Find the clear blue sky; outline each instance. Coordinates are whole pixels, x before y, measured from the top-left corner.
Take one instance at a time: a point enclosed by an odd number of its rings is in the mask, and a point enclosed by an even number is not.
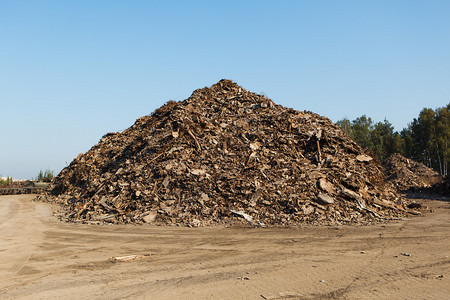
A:
[[[0,0],[0,175],[18,178],[35,177],[40,169],[51,169],[57,173],[79,153],[87,151],[106,133],[126,129],[139,117],[148,114],[170,99],[183,100],[195,89],[211,85],[223,78],[232,79],[245,88],[258,93],[263,92],[279,104],[301,110],[310,110],[336,121],[345,117],[353,119],[366,113],[376,121],[387,119],[400,131],[425,107],[437,108],[446,105],[450,100],[450,1],[379,0],[331,1],[115,1],[36,1]]]

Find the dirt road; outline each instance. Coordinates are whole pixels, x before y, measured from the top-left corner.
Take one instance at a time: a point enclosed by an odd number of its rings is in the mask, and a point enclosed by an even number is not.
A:
[[[297,298],[302,299],[448,299],[450,294],[450,202],[423,200],[434,211],[409,220],[382,225],[351,227],[308,227],[292,229],[268,228],[187,228],[140,226],[98,226],[60,223],[52,216],[51,209],[47,204],[31,202],[32,195],[17,196],[0,196],[0,299],[7,299],[265,299]],[[112,263],[109,258],[123,255],[144,255],[133,261]]]

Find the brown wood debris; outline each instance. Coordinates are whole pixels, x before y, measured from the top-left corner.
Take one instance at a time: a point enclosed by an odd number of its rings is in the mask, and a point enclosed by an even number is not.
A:
[[[68,221],[124,223],[145,223],[190,226],[207,226],[217,224],[248,223],[235,212],[244,214],[256,224],[277,225],[370,223],[378,219],[404,216],[407,209],[402,199],[386,185],[380,164],[365,154],[361,148],[328,119],[307,111],[298,111],[275,104],[268,98],[248,91],[229,80],[222,80],[213,86],[196,90],[188,99],[180,102],[170,102],[150,115],[139,118],[131,127],[120,133],[108,133],[87,152],[78,156],[56,178],[52,192],[48,199],[61,205],[60,217]]]
[[[401,191],[412,190],[432,187],[444,181],[444,176],[442,176],[437,172],[421,163],[405,157],[397,153],[388,156],[383,162],[388,182],[395,188]]]

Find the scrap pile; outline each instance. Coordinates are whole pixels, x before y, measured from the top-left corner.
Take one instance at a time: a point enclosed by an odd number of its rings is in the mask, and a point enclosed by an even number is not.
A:
[[[92,223],[106,222],[115,223],[148,223],[187,226],[204,226],[245,221],[255,225],[324,224],[370,223],[376,220],[402,216],[407,213],[406,203],[386,186],[381,165],[363,153],[362,149],[328,119],[310,112],[303,112],[277,105],[268,98],[248,91],[229,80],[222,80],[209,88],[198,89],[186,100],[179,102],[170,101],[150,115],[139,118],[131,127],[120,133],[108,133],[87,152],[79,155],[55,179],[54,188],[47,199],[61,205],[60,218],[69,221]]]
[[[441,194],[448,197],[450,196],[450,175],[447,175],[443,181],[436,184],[430,189],[432,192]]]
[[[18,182],[13,182],[8,184],[2,185],[0,185],[0,195],[6,195],[27,194],[43,193],[47,190],[48,184],[44,184],[30,181],[22,181]]]
[[[385,170],[388,182],[390,182],[393,187],[399,190],[407,190],[417,188],[428,188],[442,181],[443,177],[437,172],[432,169],[427,167],[423,164],[407,158],[397,153],[388,156],[383,163]]]

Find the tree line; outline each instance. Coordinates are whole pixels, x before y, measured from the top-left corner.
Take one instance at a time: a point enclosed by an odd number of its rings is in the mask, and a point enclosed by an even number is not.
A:
[[[9,176],[5,178],[1,177],[1,174],[0,177],[0,186],[3,185],[11,184],[12,182],[12,178],[10,177]]]
[[[448,105],[437,109],[425,108],[420,112],[419,116],[412,121],[408,126],[399,132],[395,131],[391,123],[386,119],[382,122],[375,123],[371,118],[364,115],[351,121],[345,118],[336,122],[342,129],[346,133],[356,142],[362,147],[382,161],[390,154],[395,153],[399,153],[406,157],[420,162],[444,175],[448,175],[448,170],[450,166],[450,152],[449,148],[450,136],[450,102]]]
[[[48,170],[48,168],[45,172],[42,170],[41,169],[35,179],[36,181],[41,182],[51,182],[53,180],[54,176],[54,174],[52,170]]]

